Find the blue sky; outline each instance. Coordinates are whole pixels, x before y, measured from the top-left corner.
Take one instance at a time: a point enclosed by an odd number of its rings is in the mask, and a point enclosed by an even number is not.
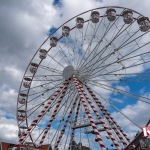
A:
[[[62,1],[60,0],[54,0],[53,3],[53,5],[58,7],[62,7]]]

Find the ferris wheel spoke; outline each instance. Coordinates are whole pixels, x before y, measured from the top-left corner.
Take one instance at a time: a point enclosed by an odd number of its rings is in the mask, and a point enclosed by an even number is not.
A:
[[[77,49],[79,45],[81,45],[79,41],[80,38],[77,38],[76,35],[77,28],[76,27],[72,28],[76,30],[74,31],[75,33],[75,37],[71,37],[71,35],[70,33],[69,37],[65,37],[66,42],[66,46],[64,48],[68,50],[67,55],[68,53],[68,59],[69,57],[71,62],[72,60],[72,63],[71,64],[75,66],[76,66],[77,61],[78,62],[76,57],[77,57],[79,56],[74,54],[77,54],[74,52],[78,51],[75,49]],[[80,46],[80,50],[83,51],[83,50]]]
[[[142,37],[146,34],[150,32],[150,31],[148,31],[143,34],[130,41],[127,43],[125,43],[129,40],[127,40],[122,44],[121,45],[119,48],[121,49],[122,48],[133,42]],[[137,32],[141,30],[138,30],[129,38],[133,37],[133,35],[135,35],[137,33],[139,33]]]
[[[93,126],[95,124],[93,118],[92,120],[92,116],[89,115],[90,113],[90,112],[82,95],[83,94],[91,107],[99,120],[100,120],[100,122],[105,129],[108,135],[118,150],[122,150],[121,149],[118,143],[115,138],[114,138],[112,134],[109,130],[107,126],[106,126],[104,121],[102,119],[98,112],[95,108],[94,106],[88,97],[84,92],[83,88],[82,87],[79,83],[77,79],[74,77],[73,80],[74,78],[74,82],[76,86],[79,93],[80,98],[81,96],[81,101],[82,101],[84,108],[85,106],[85,111],[87,111],[86,114],[90,116],[88,116],[88,117],[91,123],[92,128]],[[96,127],[96,125],[94,129],[93,127],[93,129],[96,135],[98,140],[98,142],[99,140],[98,138],[100,138],[100,134],[96,134],[97,131],[99,133]],[[101,145],[102,144],[103,144],[102,140],[100,140],[102,142],[99,142],[100,144],[101,148],[104,149],[102,148],[106,149],[104,145]],[[90,119],[91,117],[91,121]],[[93,122],[93,125],[92,124]]]
[[[33,130],[38,124],[40,122],[44,115],[48,110],[54,99],[57,98],[60,93],[62,88],[64,88],[62,91],[63,94],[64,90],[66,90],[67,86],[69,83],[69,81],[65,81],[64,84],[64,86],[60,86],[60,89],[56,91],[53,95],[49,100],[48,102],[47,100],[47,103],[44,107],[42,111],[40,113],[36,118],[35,120],[35,117],[31,124],[28,128],[25,134],[21,137],[19,141],[22,142],[26,137],[27,139],[27,135],[31,134],[29,132],[33,131]]]
[[[123,31],[121,31],[125,24],[124,24],[121,29],[117,32],[113,39],[112,38],[108,45],[103,48],[97,55],[102,51],[103,53],[106,47],[106,50],[109,45],[110,44],[117,38],[122,34],[120,33],[122,33],[129,27],[130,27],[131,24],[126,27]],[[87,65],[89,62],[86,63],[86,64]],[[108,32],[104,33],[107,34],[107,33]],[[92,60],[93,59],[89,60],[92,61]],[[110,26],[110,28],[111,28],[111,27]],[[105,36],[104,35],[104,37],[105,37]],[[95,48],[94,47],[94,49],[95,49]],[[84,65],[84,67],[85,67],[85,66]],[[82,71],[82,70],[81,69],[81,71]]]
[[[64,120],[65,117],[68,111],[68,108],[71,106],[72,102],[71,100],[70,103],[68,106],[69,107],[65,107],[65,111],[64,109],[62,116],[62,120]],[[61,121],[60,122],[58,126],[57,132],[57,134],[59,130],[63,122],[64,121],[59,120]],[[70,98],[71,95],[69,94],[67,99],[63,105],[64,107],[65,105],[66,103],[67,105],[67,102]],[[56,132],[55,135],[50,144],[52,144],[53,141],[56,136]]]
[[[31,110],[33,111],[29,114],[28,115],[27,117],[29,117],[38,109],[36,107],[40,108],[38,107],[44,107],[45,102],[46,102],[54,95],[52,94],[49,98],[43,101],[39,104],[35,106],[30,109],[29,108],[27,112],[30,112]],[[54,103],[53,101],[52,103],[52,107],[51,105],[49,109],[53,107],[55,105],[56,105],[56,102]],[[58,96],[60,96],[60,94],[56,97],[55,102],[56,100],[57,101]],[[34,111],[34,109],[35,109],[35,110]],[[49,110],[48,109],[48,111],[49,111]]]
[[[149,75],[150,73],[150,72],[146,72],[138,73],[140,72],[135,72],[133,73],[119,73],[105,74],[101,74],[102,76],[106,75],[111,76],[124,75],[129,75],[133,76],[138,75]]]
[[[120,36],[122,33],[124,33],[125,31],[127,31],[128,28],[131,28],[132,25],[133,25],[133,23],[135,23],[136,19],[133,20],[133,22],[131,24],[127,25],[127,27],[124,26],[126,25],[125,22],[120,29],[118,28],[118,23],[120,22],[118,21],[117,24],[114,23],[114,25],[119,32],[119,33],[114,34],[112,38],[111,41],[114,39],[118,38],[118,36]],[[137,17],[137,19],[141,16]],[[123,11],[122,12],[123,13]],[[125,28],[124,27],[125,27]],[[123,29],[123,30],[122,29]],[[122,30],[122,31],[121,30]],[[120,32],[121,31],[121,32]]]
[[[107,127],[105,123],[101,120],[102,118],[98,113],[96,109],[95,110],[94,106],[90,100],[87,95],[84,91],[82,86],[80,86],[82,92],[88,102],[93,110],[96,114],[97,118],[99,118],[102,125],[106,130],[107,133],[110,138],[116,147],[119,148],[119,146],[116,140],[114,139],[113,134],[112,132],[108,132],[110,131],[106,129]],[[95,101],[96,103],[99,107],[100,109],[100,106],[98,104],[100,103],[97,101]],[[128,145],[123,141],[126,147]],[[105,112],[103,111],[102,111],[103,113]]]
[[[57,142],[55,144],[54,149],[57,149],[63,135],[66,129],[68,123],[72,114],[74,109],[75,109],[77,98],[78,100],[78,95],[75,100],[69,113],[65,123],[60,133],[60,137],[59,135]]]
[[[34,81],[34,83],[37,83],[38,81],[49,81],[48,83],[50,83],[55,85],[56,83],[55,82],[59,82],[63,80],[62,76],[61,78],[52,78],[52,76],[50,76],[51,78],[49,79],[44,76],[44,78],[46,78],[46,79],[39,79],[37,78],[37,79],[33,79],[32,81]],[[45,84],[41,84],[41,85],[45,85]],[[36,87],[39,87],[39,86],[36,86]],[[55,83],[55,84],[54,83]]]
[[[119,130],[123,135],[128,142],[130,142],[130,140],[121,128],[110,114],[106,109],[104,106],[99,100],[88,85],[86,83],[85,85],[86,89],[87,89],[91,96],[95,101],[101,111],[108,121],[111,127],[112,123],[116,126],[113,126],[113,130],[114,129],[116,134],[119,138],[125,147],[126,145],[127,147],[127,144],[122,137],[118,131],[119,128]]]
[[[102,40],[105,37],[109,30],[111,29],[109,28],[110,23],[108,25],[104,33],[104,35],[102,37],[97,43],[92,52],[88,55],[88,57],[86,58],[88,60],[88,58],[90,59],[90,57],[93,53],[95,53],[94,55],[96,54],[96,52],[100,45]],[[85,61],[82,64],[81,63],[79,64],[80,67],[78,68],[79,70],[82,71],[81,67],[82,68],[85,67],[89,62],[86,62]],[[86,49],[87,52],[88,48]],[[99,52],[100,53],[101,51]],[[91,61],[91,60],[90,60]],[[86,64],[85,63],[86,63]],[[85,65],[84,65],[85,64]]]
[[[109,72],[108,71],[105,73],[96,74],[99,72],[95,72],[94,76],[90,75],[94,78],[95,78],[99,76],[105,76],[103,75],[108,76],[113,74],[116,75],[127,75],[129,77],[128,75],[130,75],[130,73],[127,73],[129,72],[122,74],[116,72],[126,69],[138,66],[143,65],[147,63],[149,63],[149,61],[145,62],[143,59],[139,59],[141,60],[137,60],[139,61],[143,60],[144,62],[138,64],[134,64],[134,63],[129,66],[125,67],[124,65],[120,70],[120,66],[118,69],[115,69]],[[107,65],[103,67],[105,67],[105,71],[106,69],[106,68],[109,66]],[[137,74],[138,76],[138,73],[133,73],[135,76]],[[131,58],[127,58],[126,60],[133,58],[132,56]],[[88,79],[90,79],[89,77]]]
[[[134,120],[132,120],[128,117],[115,106],[111,103],[105,98],[99,94],[94,90],[93,91],[94,93],[104,100],[106,100],[104,101],[110,105],[110,106],[116,110],[118,111],[116,112],[118,112],[128,120],[134,125],[141,130],[141,127],[134,122],[132,121]]]
[[[60,113],[59,112],[62,108],[63,107],[64,107],[67,102],[69,98],[73,93],[70,93],[72,94],[68,94],[70,95],[68,96],[66,101],[62,104],[61,105],[59,109],[57,110],[56,114]],[[46,129],[47,131],[47,127],[45,128],[43,128],[43,130],[40,135],[36,138],[34,142],[36,142],[42,135],[42,134]],[[62,123],[61,121],[57,129],[58,130],[59,129]],[[52,107],[57,104],[58,104],[58,102],[57,102],[52,106],[50,107]],[[67,113],[67,109],[63,112],[66,112],[63,114],[66,114]],[[56,134],[55,132],[54,139],[56,135]],[[52,138],[52,140],[51,143],[53,140]],[[70,104],[71,104],[71,103],[70,102]],[[57,105],[57,106],[58,106],[59,105]],[[55,108],[56,108],[56,107],[55,106]],[[65,116],[66,115],[64,115],[64,116]],[[48,125],[47,124],[47,126],[48,126]]]
[[[83,49],[82,48],[82,44],[80,43],[83,43],[83,29],[79,29],[75,28],[75,39],[74,39],[76,42],[74,42],[72,50],[73,51],[74,63],[74,67],[77,68],[78,59],[80,58],[78,52],[77,53],[75,52],[78,44],[79,43],[79,44],[81,48],[82,51]],[[78,38],[76,37],[78,36],[76,35],[78,31],[78,34],[81,34],[81,40],[80,42],[80,37]],[[78,41],[78,42],[77,42],[77,41]]]
[[[126,96],[134,99],[135,100],[144,102],[148,104],[150,104],[149,100],[150,102],[150,98],[149,98],[135,94],[136,93],[133,93],[120,89],[110,86],[106,85],[107,84],[97,83],[92,83],[94,82],[90,83],[91,84],[97,86],[106,90],[110,90],[109,91],[117,93],[122,94]]]
[[[58,83],[63,81],[64,80],[62,76],[53,75],[51,76],[52,75],[48,76],[42,75],[44,76],[39,76],[32,79],[34,80],[32,80],[34,83],[35,84],[39,82],[43,82],[41,81],[45,82],[48,81],[46,82],[50,81],[50,83],[56,85],[54,84],[58,84]]]
[[[37,75],[35,75],[34,78],[37,79],[41,77],[45,77],[45,78],[49,76],[52,77],[50,76],[55,76],[62,77],[62,76],[57,74],[55,75],[47,74],[43,75],[39,74]],[[28,77],[33,77],[31,76],[25,76]],[[52,82],[54,79],[52,80],[51,78]]]
[[[54,75],[48,75],[50,76],[45,75],[41,76],[42,75],[37,76],[31,80],[34,81],[36,83],[38,81],[51,81],[52,83],[55,82],[53,83],[58,82],[59,82],[63,80],[63,79],[62,75],[58,75],[52,74]]]
[[[30,114],[29,113],[27,117],[30,117],[36,110],[42,106],[44,106],[44,104],[53,96],[52,94],[49,98],[41,102],[41,103],[30,109],[29,108],[27,112],[30,112],[32,109],[32,112]],[[70,95],[70,91],[68,91],[67,93],[66,91],[66,95],[67,95],[71,96],[73,92],[72,91]],[[49,107],[51,108],[55,105],[56,105],[56,101],[55,104],[53,101],[52,104],[54,105]],[[55,102],[56,100],[57,100],[56,98]],[[59,96],[59,95],[58,94],[58,96]],[[68,100],[68,99],[67,98],[67,100]],[[53,104],[53,103],[54,103],[54,104]]]
[[[57,100],[57,105],[56,105],[54,110],[51,116],[51,120],[50,118],[49,122],[46,127],[42,132],[43,134],[39,143],[41,145],[43,142],[48,132],[48,130],[50,130],[51,125],[53,121],[55,118],[55,117],[60,110],[61,106],[60,106],[62,101],[65,96],[65,94],[67,90],[68,87],[66,86],[62,92],[58,101]]]
[[[77,122],[78,114],[79,116],[79,111],[81,103],[80,98],[76,109],[74,120],[73,123],[74,127],[75,126]],[[69,145],[68,150],[71,150],[72,140],[73,142],[74,136],[75,132],[74,134],[75,130],[73,129],[72,129],[70,141]]]
[[[65,67],[53,57],[49,55],[51,54],[47,54],[47,56],[48,56],[54,61],[58,64],[59,64],[59,67],[60,65],[63,69]]]
[[[99,40],[98,42],[99,44],[99,41],[101,42],[106,35],[110,30],[113,25],[114,23],[115,25],[115,21],[116,22],[118,18],[112,23],[111,27],[109,27],[110,23],[108,25],[106,28],[106,29],[101,39],[102,40]],[[82,67],[83,69],[82,65],[85,63],[84,61],[80,68]],[[90,55],[89,53],[89,57],[92,53],[93,52],[94,52],[93,50]],[[96,51],[99,47],[99,45],[97,49],[94,48]],[[84,65],[84,67],[85,67],[85,66]]]
[[[90,139],[87,133],[87,139],[89,148],[93,149],[92,148],[90,143]]]
[[[32,88],[31,89],[32,92],[34,92],[34,89],[37,93],[39,87],[41,91],[41,89],[47,90],[45,89],[50,90],[48,89],[56,87],[61,84],[62,84],[64,80],[60,79],[56,79],[54,80],[56,81],[52,81],[55,79],[52,80],[53,79],[47,80],[49,79],[45,80],[42,80],[38,79],[40,80],[34,80],[33,84],[36,85],[37,83],[37,86],[35,86]],[[42,83],[44,84],[39,84]]]
[[[134,122],[122,112],[115,106],[106,99],[100,95],[99,96],[103,99],[111,106],[120,113],[121,113],[121,115],[125,117],[127,119],[133,124],[140,129],[142,128]],[[97,95],[98,95],[98,93],[94,91]]]
[[[147,52],[140,54],[130,57],[126,58],[126,56],[130,55],[128,54],[127,54],[118,60],[118,59],[113,62],[102,66],[98,68],[95,69],[100,69],[100,68],[102,69],[98,71],[93,73],[94,74],[90,74],[92,75],[90,76],[95,77],[97,76],[92,76],[93,75],[98,74],[96,73],[103,71],[101,70],[105,69],[110,66],[114,64],[118,64],[118,62],[127,61],[131,59],[132,61],[133,59],[133,58],[144,55],[149,53],[150,52]],[[105,75],[110,74],[114,72],[116,72],[122,70],[124,69],[116,69],[115,69],[112,71],[108,71],[110,72],[105,73]],[[148,43],[147,43],[140,47],[134,50],[134,52],[138,51],[139,50],[143,47],[150,43],[150,42]],[[129,66],[124,68],[125,70],[126,68],[135,67],[133,66]],[[141,63],[137,65],[134,65],[136,66],[143,64]],[[144,63],[148,63],[149,61],[147,62],[143,62],[144,65]],[[97,75],[100,76],[101,76],[101,72],[100,74]],[[132,52],[133,54],[133,51]],[[130,53],[131,55],[131,52]]]
[[[138,48],[135,49],[133,49],[134,50],[126,54],[125,56],[123,56],[121,59],[137,51],[138,50],[144,47],[149,44],[150,42],[145,43],[141,47],[138,46]],[[131,50],[132,50],[132,49]]]
[[[48,67],[43,65],[39,65],[39,67],[48,71],[53,72],[58,74],[62,74],[62,71],[59,70],[55,68]]]
[[[101,66],[101,64],[103,64],[104,63],[105,64],[105,61],[110,58],[115,52],[113,51],[113,52],[110,51],[110,54],[108,53],[109,54],[104,57],[102,59],[100,59],[102,62],[100,64],[98,62],[95,62],[94,64],[90,65],[92,69],[94,67],[94,69],[92,70],[92,73],[95,70],[99,68],[98,66]],[[119,51],[117,51],[119,53],[119,55],[123,56],[120,53]],[[114,45],[114,47],[116,47],[112,42],[111,45]],[[97,64],[97,66],[95,68],[94,65],[96,65]],[[113,48],[116,49],[116,48]],[[89,74],[90,74],[90,71]],[[119,30],[119,29],[118,29]],[[103,59],[104,59],[104,60]],[[102,60],[103,60],[103,61]]]
[[[125,60],[130,61],[131,58],[133,61],[136,57],[141,57],[142,60],[144,61],[144,59],[142,57],[144,57],[143,55],[147,55],[146,56],[150,53],[149,51],[147,52],[141,53],[130,57],[124,58],[124,56],[118,60],[119,63],[120,59],[122,61],[127,61]],[[139,49],[139,48],[138,47],[138,49]],[[127,55],[128,55],[128,54],[127,53]],[[125,57],[126,57],[126,56],[125,55]],[[133,58],[134,58],[134,59],[133,59]]]
[[[68,146],[67,145],[68,140],[71,130],[71,126],[70,124],[69,128],[65,142],[64,147],[62,148],[67,149]]]
[[[91,47],[90,44],[91,46],[90,42],[91,44],[94,38],[95,38],[96,32],[100,26],[101,23],[103,19],[103,17],[98,25],[97,29],[95,24],[95,28],[93,28],[92,23],[91,25],[90,19],[84,22],[88,22],[87,26],[86,27],[85,33],[84,36],[82,31],[82,41],[81,44],[82,42],[81,46],[84,46],[83,45],[87,43],[83,42],[87,40],[86,39],[90,41],[88,44],[88,46],[85,51],[82,49],[82,47],[81,48],[81,50],[83,50],[84,54],[83,57],[83,58],[87,55],[88,51],[87,50]],[[90,24],[94,31],[94,35],[93,33],[92,38],[91,40],[88,34],[85,34],[88,32],[86,32],[89,26]],[[78,62],[77,60],[78,64],[76,68],[78,69],[80,64],[81,64],[82,60],[81,57],[83,56],[78,55],[79,57],[78,58]],[[81,32],[80,29],[79,31]]]
[[[36,80],[31,80],[35,82],[36,81],[53,81],[50,79],[34,79]],[[59,79],[54,82],[62,81],[63,77],[62,79]],[[53,75],[54,77],[56,76],[54,75]],[[54,83],[52,82],[51,82],[52,84]]]
[[[49,91],[54,88],[53,86],[51,89],[47,88],[49,89],[46,88],[45,90],[38,92],[40,91],[36,91],[36,93],[29,94],[28,96],[33,96],[38,94],[42,95],[40,93],[44,94],[44,93]],[[54,87],[56,88],[59,86]],[[60,86],[60,83],[59,84]]]
[[[41,119],[43,115],[49,108],[49,107],[55,98],[59,94],[63,87],[67,85],[68,83],[69,85],[69,81],[66,80],[63,84],[63,85],[60,86],[58,90],[56,90],[54,94],[47,103],[44,107],[44,108],[37,117],[37,118],[33,120],[31,124],[28,128],[26,132],[19,138],[19,145],[23,142],[26,137],[30,134],[29,132],[34,128]],[[17,145],[14,147],[16,148],[19,146]]]
[[[44,75],[40,75],[40,74],[35,76],[34,78],[37,79],[41,77],[45,77],[43,78],[49,77],[61,77],[62,79],[62,75],[60,74],[56,74],[52,73],[54,74]],[[56,79],[58,78],[54,78]],[[53,78],[53,80],[54,80],[54,79]]]
[[[72,65],[71,62],[70,58],[68,58],[66,53],[63,49],[59,43],[58,44],[57,49],[60,53],[61,57],[63,54],[63,60],[64,60],[66,64]]]
[[[83,57],[85,57],[88,54],[90,55],[90,52],[88,53],[88,49],[89,51],[91,50],[89,50],[91,48],[91,44],[94,38],[95,38],[97,29],[98,30],[102,22],[103,18],[101,20],[100,23],[98,24],[98,27],[95,30],[92,36],[92,38],[91,39],[89,39],[90,42],[88,43],[88,45],[85,51],[84,56]],[[79,62],[79,64],[78,64],[78,70],[80,65],[80,66],[83,60],[81,59],[81,61]],[[87,33],[85,32],[85,34]],[[85,36],[84,36],[85,37]],[[85,38],[84,38],[85,39]]]
[[[96,35],[96,33],[101,26],[102,23],[103,25],[103,20],[106,18],[103,17],[98,24],[99,25],[94,24],[90,21],[89,22],[89,23],[91,26],[93,30],[92,34],[91,32],[92,35],[91,36],[92,38],[88,40],[90,41],[87,48],[86,47],[85,55],[88,54],[90,54],[91,50],[90,52],[91,47],[91,43],[92,43]],[[109,23],[108,28],[110,24],[111,23]],[[95,27],[92,26],[94,25]],[[86,34],[86,33],[85,32],[85,34]],[[89,50],[89,51],[88,52],[88,50]]]
[[[129,57],[126,58],[127,55],[128,57],[130,53],[131,54],[142,48],[150,43],[150,42],[149,42],[145,44],[131,52],[127,54],[118,60],[119,61],[124,61],[129,60],[133,58],[147,54],[149,54],[150,52],[149,51],[144,53],[139,54]]]
[[[110,55],[111,57],[113,53],[114,55],[114,50],[113,52],[109,54],[102,58],[105,59],[99,64],[97,66],[99,65],[100,67],[104,62],[105,64],[105,62],[109,57],[110,59]],[[117,47],[117,52],[120,48],[120,45],[118,49]],[[128,38],[124,43],[129,40]],[[131,36],[133,36],[137,33],[135,33]],[[96,64],[94,63],[92,67]],[[102,59],[98,60],[101,61],[101,60]],[[121,46],[122,46],[122,45],[121,44]],[[96,60],[96,62],[97,62],[97,61]]]
[[[54,72],[58,74],[62,74],[62,71],[58,70],[58,69],[45,66],[40,64],[39,67],[43,67],[44,69],[48,69],[49,71]],[[54,58],[53,57],[53,59],[54,59]]]
[[[48,84],[52,83],[53,85],[54,82],[58,82],[60,80],[57,81],[51,80],[50,81],[52,82],[49,82],[37,85],[38,86],[30,87],[30,90],[32,90],[36,88],[41,87]],[[19,92],[27,92],[29,90],[27,89],[26,90],[22,90]],[[61,84],[62,82],[59,83]],[[62,81],[61,79],[60,82],[61,81]]]
[[[119,82],[117,81],[122,82],[150,82],[150,79],[144,79],[146,80],[142,79],[141,80],[139,79],[133,80],[123,79],[113,80],[115,79],[110,80],[107,79],[103,80],[89,80],[92,82],[100,81],[105,82],[117,82],[115,81]]]
[[[36,110],[37,112],[37,108],[38,109],[42,106],[43,108],[43,104],[49,99],[47,99],[42,102],[34,106],[34,107],[30,109],[29,108],[27,112],[33,111],[29,114],[28,115],[27,117],[30,117]],[[50,109],[57,104],[56,103],[55,101],[54,105],[53,102],[51,107],[50,105]]]
[[[83,104],[83,105],[85,109],[86,115],[87,113],[88,118],[90,121],[92,127],[99,142],[100,146],[103,150],[107,150],[106,149],[103,142],[102,138],[101,138],[99,133],[96,127],[94,120],[93,120],[88,107],[87,106],[85,101],[83,97],[81,91],[80,93],[80,88],[78,87],[78,83],[76,79],[77,78],[74,78],[74,82],[76,86],[79,93],[79,95]]]
[[[40,97],[41,96],[42,96],[48,92],[49,92],[49,90],[54,90],[54,89],[59,87],[59,85],[60,85],[64,82],[62,82],[56,85],[50,89],[48,90],[46,88],[45,92],[44,92],[41,94],[40,94],[33,98],[29,99],[27,103],[29,103],[34,100]]]
[[[140,95],[123,90],[126,90],[119,89],[108,85],[110,85],[102,84],[102,83],[95,84],[96,82],[94,83],[95,86],[98,86],[103,88],[108,87],[110,91],[112,88],[113,92],[118,92],[121,93],[122,92],[122,93],[126,93],[132,95],[135,98],[139,100],[141,100],[144,99],[150,101],[150,98],[147,98],[148,97],[140,96]],[[147,102],[147,101],[144,101]],[[91,83],[90,83],[91,84]],[[93,84],[93,83],[92,84]],[[149,103],[149,102],[148,103]]]
[[[83,35],[83,45],[84,43],[84,37],[88,38],[87,34],[85,34],[89,31],[88,30],[90,23],[90,18],[92,17],[89,17],[87,21],[85,21],[87,24],[85,31]]]
[[[85,35],[82,27],[81,29],[75,28],[75,39],[75,40],[79,42],[80,46],[80,48],[81,52],[76,51],[78,52],[76,53],[74,53],[74,60],[76,58],[75,64],[75,68],[78,68],[78,66],[80,59],[81,58],[80,53],[84,53],[85,52],[83,48],[83,46],[85,43],[84,42],[87,37],[88,40],[88,36],[86,34],[89,24],[90,20],[90,18],[86,21],[83,22],[87,23],[85,31]],[[77,32],[76,31],[78,31],[81,35],[81,40],[80,42],[79,38],[77,38],[76,34],[77,36]],[[74,47],[78,48],[77,47],[78,43],[74,44]]]
[[[131,68],[141,65],[145,64],[150,62],[150,61],[146,61],[148,62],[144,62],[132,65],[131,63],[131,65],[124,68],[115,70],[110,72],[107,72],[109,73],[107,74],[112,73],[123,70],[130,68]]]
[[[102,62],[104,62],[113,54],[115,53],[113,52],[114,53],[111,53],[109,57],[106,57],[105,61]],[[117,48],[120,49],[120,48],[121,47]],[[119,52],[118,50],[117,52]],[[134,34],[133,33],[133,35],[134,35]],[[126,41],[127,41],[127,40],[126,39]],[[140,47],[139,48],[140,50]],[[102,64],[102,63],[101,62],[101,64]]]

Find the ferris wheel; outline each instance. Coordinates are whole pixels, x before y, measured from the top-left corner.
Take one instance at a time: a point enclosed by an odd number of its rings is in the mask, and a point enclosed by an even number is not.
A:
[[[83,146],[86,150],[106,150],[110,145],[114,147],[118,150],[124,149],[130,142],[129,138],[122,127],[118,124],[118,120],[112,116],[112,112],[116,111],[133,125],[140,129],[138,122],[133,121],[129,116],[123,113],[117,103],[111,100],[115,97],[126,99],[126,105],[132,102],[139,102],[150,104],[149,98],[131,91],[128,91],[125,87],[129,85],[135,88],[141,83],[150,82],[149,78],[150,72],[148,72],[149,68],[150,48],[150,36],[149,32],[150,26],[150,22],[148,18],[133,10],[121,7],[112,6],[110,7],[102,7],[86,11],[72,18],[63,24],[50,35],[39,48],[31,60],[24,74],[20,87],[17,103],[17,118],[19,130],[19,141],[16,148],[22,145],[31,145],[37,149],[44,144],[48,144],[53,150],[81,150]]]

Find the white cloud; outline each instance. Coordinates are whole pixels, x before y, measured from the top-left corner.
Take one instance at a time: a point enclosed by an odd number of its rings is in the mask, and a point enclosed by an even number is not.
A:
[[[1,117],[0,120],[0,132],[1,130],[0,136],[0,140],[4,142],[8,142],[9,144],[9,142],[16,143],[18,139],[18,129],[17,124],[15,119],[8,119],[4,117]]]
[[[149,112],[149,105],[148,105],[145,103],[138,101],[136,104],[132,105],[128,105],[124,108],[120,110],[120,111],[124,114],[134,122],[141,128],[146,125],[149,119],[149,113],[146,112]],[[132,123],[118,112],[114,112],[112,115],[118,123],[127,133],[130,137],[132,140],[134,136],[137,131],[142,131]]]
[[[13,79],[14,78],[15,80],[19,80],[20,82],[21,77],[22,79],[23,73],[15,67],[13,66],[7,66],[5,67],[4,68],[4,69],[7,73],[11,75]]]
[[[9,85],[2,85],[0,88],[0,96],[1,94],[0,103],[0,111],[1,115],[5,115],[3,116],[8,115],[15,116],[16,111],[17,99],[17,95],[18,95],[17,91],[16,91],[8,86]]]
[[[17,1],[13,3],[8,1],[8,4],[5,0],[2,4],[2,9],[0,9],[0,13],[1,23],[0,22],[1,34],[0,42],[1,56],[0,62],[4,68],[0,67],[0,71],[5,72],[11,76],[11,80],[15,81],[9,85],[6,84],[8,78],[3,78],[2,84],[0,88],[0,96],[1,94],[0,103],[0,115],[2,115],[1,119],[0,128],[1,131],[0,136],[3,140],[6,140],[14,142],[17,138],[17,132],[16,134],[17,127],[15,119],[7,119],[5,115],[13,115],[15,118],[17,99],[17,90],[16,85],[17,83],[19,88],[19,82],[21,79],[26,67],[36,50],[46,37],[49,29],[52,26],[58,27],[63,23],[74,16],[84,11],[101,6],[106,6],[115,5],[127,7],[132,8],[140,12],[146,16],[149,16],[149,9],[150,1],[148,0],[143,1],[139,0],[134,1],[128,0],[124,1],[116,0],[105,0],[101,2],[92,0],[73,0],[62,0],[62,8],[55,8],[52,4],[53,1],[41,0],[35,0],[31,1],[27,0],[23,2]],[[149,116],[147,112],[149,112],[149,106],[143,103],[139,102],[137,104],[131,105],[126,106],[122,111],[124,113],[130,118],[136,122],[141,126],[145,124]],[[113,115],[118,121],[121,126],[123,126],[128,133],[135,133],[137,129],[134,129],[134,126],[120,115],[119,113],[114,113]],[[106,90],[102,88],[100,90],[95,87],[96,91],[101,93],[108,100],[111,92]],[[124,90],[130,91],[130,86],[120,87]],[[139,72],[144,68],[139,67],[135,69]],[[113,100],[119,103],[122,103],[122,100],[118,99]],[[3,16],[4,13],[7,16]],[[62,17],[59,16],[62,14]],[[133,71],[131,68],[131,72]]]
[[[127,86],[116,86],[117,89],[129,92],[130,91],[130,87],[126,85]]]
[[[112,99],[112,101],[114,101],[118,103],[124,103],[123,100],[116,98]]]

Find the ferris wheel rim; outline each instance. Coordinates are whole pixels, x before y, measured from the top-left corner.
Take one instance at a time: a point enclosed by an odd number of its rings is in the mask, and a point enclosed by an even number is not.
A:
[[[65,25],[65,24],[77,17],[88,12],[90,12],[94,10],[106,8],[115,8],[128,9],[128,8],[113,6],[107,6],[105,7],[100,7],[86,11],[72,18],[63,24],[54,32],[49,36],[48,37],[39,48],[34,55],[31,60],[26,70],[22,79],[22,81],[20,85],[19,93],[20,93],[21,87],[23,83],[24,77],[26,77],[26,73],[29,68],[30,65],[35,56],[38,52],[42,46],[45,42],[46,41],[56,32],[58,32],[56,31]],[[26,118],[27,128],[28,126],[27,113],[26,115]],[[133,12],[137,13],[142,16],[144,16],[139,13],[133,10]],[[42,61],[43,60],[41,60],[39,64],[38,64],[39,66]],[[34,74],[31,79],[33,79],[35,74]],[[17,109],[18,107],[18,100],[17,102]],[[75,28],[74,26],[71,30]],[[19,122],[18,124],[18,126],[20,126]],[[18,94],[18,98],[19,100],[19,96]],[[26,102],[26,106],[27,108],[27,104]],[[31,140],[32,138],[30,134]],[[60,39],[63,37],[58,38]],[[29,93],[28,91],[27,95]],[[20,122],[18,120],[16,121]],[[52,47],[49,49],[50,50]],[[30,88],[29,89],[30,91]]]

